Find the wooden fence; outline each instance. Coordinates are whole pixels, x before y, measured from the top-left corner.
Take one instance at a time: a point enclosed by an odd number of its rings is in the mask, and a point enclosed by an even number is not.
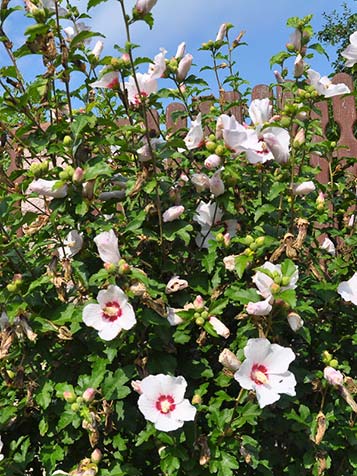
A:
[[[323,137],[316,137],[317,142],[326,138],[326,130],[331,123],[337,124],[340,132],[336,145],[344,147],[336,150],[336,157],[356,157],[356,164],[348,171],[357,177],[357,140],[354,134],[354,129],[357,130],[357,116],[355,98],[352,96],[345,97],[337,96],[327,100],[320,101],[316,106],[320,113],[312,112],[312,118],[318,118],[321,123],[323,133]],[[282,89],[279,85],[274,92],[268,85],[257,85],[252,90],[252,99],[263,98],[269,97],[277,103],[279,109],[290,96],[282,93]],[[181,111],[185,111],[185,106],[181,103],[170,103],[166,109],[166,127],[174,131],[183,128],[187,127],[187,119],[181,117],[175,120],[173,113]],[[220,100],[227,103],[236,103],[230,109],[230,113],[234,115],[239,122],[243,122],[246,117],[246,112],[239,104],[239,97],[238,93],[230,92],[223,92],[221,96]],[[312,166],[318,166],[322,169],[317,178],[321,183],[328,183],[328,162],[322,157],[314,154],[310,157]],[[352,78],[348,74],[342,73],[338,73],[332,80],[333,84],[344,83],[348,85],[351,91],[354,89]],[[154,131],[158,132],[159,124],[158,115],[156,111],[151,111],[152,113],[148,116],[149,128]],[[207,98],[198,103],[199,110],[203,113],[208,113],[213,101]],[[10,170],[17,168],[15,162],[14,151],[12,151],[12,162]],[[119,124],[125,124],[128,122],[124,119],[120,119]],[[329,112],[329,101],[331,101],[332,116]]]

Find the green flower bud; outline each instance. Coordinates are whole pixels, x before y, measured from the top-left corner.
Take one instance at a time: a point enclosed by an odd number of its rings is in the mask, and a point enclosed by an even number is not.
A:
[[[332,359],[331,361],[330,359],[329,366],[331,366],[333,368],[337,368],[339,364],[337,359]]]
[[[211,141],[207,141],[205,145],[207,150],[212,153],[215,152],[216,148],[217,148],[217,144],[215,142]]]
[[[259,247],[263,246],[263,245],[265,241],[265,237],[263,236],[256,238],[255,242],[257,245]]]
[[[286,286],[290,284],[290,278],[286,276],[284,276],[283,278],[282,276],[281,282],[282,286]]]
[[[205,322],[205,319],[200,316],[201,317],[197,317],[195,321],[198,326],[203,326]]]
[[[66,135],[65,135],[63,139],[63,144],[65,147],[69,147],[72,143],[73,141],[71,137],[72,136]]]

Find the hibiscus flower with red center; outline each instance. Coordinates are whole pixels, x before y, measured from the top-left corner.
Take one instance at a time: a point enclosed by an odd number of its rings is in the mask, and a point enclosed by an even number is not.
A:
[[[238,381],[242,388],[255,391],[258,401],[259,406],[262,408],[267,405],[275,402],[280,398],[280,394],[284,393],[291,396],[295,396],[295,389],[296,381],[294,376],[288,369],[289,365],[295,358],[295,354],[290,348],[286,348],[276,344],[271,344],[266,338],[258,338],[254,339],[249,339],[244,351],[246,359],[241,365],[233,377]]]
[[[184,399],[184,395],[187,385],[187,383],[183,376],[175,377],[167,375],[159,374],[157,375],[151,375],[143,379],[140,383],[140,396],[138,402],[139,409],[147,420],[154,423],[155,428],[161,431],[172,431],[182,427],[185,421],[190,421],[194,420],[196,412],[196,408],[190,404],[189,399]]]
[[[131,329],[136,323],[135,313],[126,295],[121,288],[115,285],[110,285],[106,290],[102,290],[98,293],[97,300],[99,304],[89,304],[84,307],[83,312],[83,320],[86,325],[97,330],[101,338],[108,341],[113,339],[119,334],[122,329],[127,330]]]

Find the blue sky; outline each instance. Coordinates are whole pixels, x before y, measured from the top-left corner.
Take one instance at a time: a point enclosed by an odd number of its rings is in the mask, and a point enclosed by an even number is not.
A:
[[[221,23],[230,22],[235,26],[231,31],[232,39],[242,30],[246,31],[244,38],[249,46],[237,49],[235,57],[240,74],[253,85],[275,81],[269,66],[269,60],[271,56],[284,48],[292,30],[286,26],[287,19],[292,16],[304,16],[311,13],[314,15],[312,24],[316,32],[323,23],[322,12],[340,8],[340,1],[316,0],[271,0],[267,2],[260,0],[159,0],[152,11],[155,19],[154,29],[150,31],[146,24],[140,22],[133,27],[132,42],[142,45],[137,51],[137,55],[153,57],[163,47],[168,50],[168,57],[175,54],[177,46],[183,40],[187,45],[187,50],[193,54],[196,67],[193,71],[199,75],[199,67],[210,60],[208,52],[197,52],[203,42],[214,39]],[[113,43],[123,44],[125,40],[119,1],[109,0],[90,10],[92,19],[88,20],[93,30],[101,32],[106,36],[104,54],[113,54]],[[23,12],[12,15],[5,24],[5,28],[17,47],[23,42],[23,33],[25,24]],[[324,75],[332,73],[328,60],[323,56],[317,55],[310,65]],[[24,59],[22,63],[28,75],[33,72],[36,59],[31,56]],[[0,63],[5,65],[8,61],[3,49],[0,49]],[[81,10],[85,9],[86,1],[73,1]],[[353,10],[356,5],[355,0],[347,0],[347,5]],[[133,6],[135,0],[126,0],[128,11]],[[334,59],[334,49],[328,49],[332,60]]]

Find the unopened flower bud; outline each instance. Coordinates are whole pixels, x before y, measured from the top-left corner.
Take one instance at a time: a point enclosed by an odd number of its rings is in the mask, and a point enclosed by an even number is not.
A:
[[[234,353],[228,349],[224,349],[220,354],[219,357],[219,361],[222,365],[224,367],[233,372],[236,372],[239,368],[241,364],[241,363]]]
[[[133,390],[139,394],[142,394],[141,383],[141,381],[139,380],[133,380],[131,383],[131,388],[132,386]]]
[[[186,46],[185,42],[183,42],[179,44],[177,50],[175,57],[175,58],[179,60],[184,56],[186,48]]]
[[[193,59],[193,57],[191,54],[187,53],[180,61],[178,66],[177,75],[176,73],[177,81],[179,82],[183,82],[186,77],[191,67]]]
[[[82,395],[83,400],[87,403],[89,403],[93,401],[96,393],[96,391],[95,389],[90,387],[85,390]]]
[[[226,269],[229,271],[234,271],[235,269],[235,265],[236,255],[230,255],[226,257],[223,260],[225,268]]]
[[[274,73],[274,75],[276,79],[277,83],[281,84],[284,83],[284,79],[279,71],[275,70]]]
[[[295,332],[296,332],[303,327],[304,323],[304,322],[301,317],[297,313],[293,312],[290,312],[287,317],[288,322],[291,329]]]
[[[209,169],[213,169],[218,168],[221,164],[221,159],[218,155],[214,154],[211,154],[210,156],[205,159],[204,163],[205,167]],[[216,144],[213,142],[207,142],[206,145],[206,149],[210,143],[213,144],[213,150],[217,149],[216,148]]]
[[[301,55],[302,54],[298,54],[295,60],[294,65],[294,76],[295,78],[299,78],[304,73],[305,65],[305,64]]]
[[[101,450],[98,448],[97,448],[92,452],[91,457],[91,461],[96,464],[100,463],[101,460],[103,455],[102,454]]]
[[[304,144],[305,142],[305,133],[304,129],[299,129],[299,130],[296,135],[293,141],[293,143],[294,147],[298,147]]]
[[[335,369],[330,366],[326,366],[324,370],[324,377],[328,382],[330,384],[339,386],[343,384],[343,376],[341,372]]]
[[[84,175],[84,171],[81,167],[77,167],[74,171],[73,173],[72,180],[75,183],[81,183],[83,180]]]
[[[182,206],[180,205],[178,206],[173,206],[166,210],[163,214],[162,219],[163,217],[163,222],[170,222],[175,220],[179,218],[184,211],[186,209]]]
[[[193,305],[196,310],[202,309],[204,308],[204,304],[205,302],[202,296],[198,295],[193,302]]]
[[[225,37],[227,32],[227,28],[228,24],[226,23],[222,23],[220,27],[215,40],[216,42],[219,41],[223,41]]]
[[[316,206],[317,210],[323,210],[325,206],[325,201],[324,194],[323,192],[319,192],[318,196],[316,200]]]
[[[136,3],[135,8],[137,12],[143,15],[145,15],[150,12],[157,2],[157,0],[137,0]]]
[[[322,360],[325,364],[329,364],[329,363],[332,359],[333,357],[331,353],[326,350],[324,352],[323,350],[322,356]]]
[[[224,323],[221,321],[215,316],[210,316],[209,321],[215,331],[218,335],[223,337],[226,339],[228,338],[230,334],[230,330],[226,327]]]
[[[72,403],[75,402],[76,398],[75,394],[71,391],[64,391],[63,393],[63,397],[68,403]]]
[[[311,192],[315,190],[316,188],[313,182],[311,181],[307,181],[305,182],[300,183],[302,184],[296,185],[294,186],[293,190],[293,194],[303,196],[301,195],[306,195]]]
[[[103,50],[104,46],[104,45],[103,41],[99,40],[98,40],[95,45],[91,53],[95,56],[96,59],[100,59],[99,58]]]
[[[116,270],[116,265],[112,263],[106,263],[108,262],[104,263],[103,264],[104,269],[106,269],[106,271],[111,272],[117,271]]]
[[[83,197],[84,197],[90,200],[93,198],[94,194],[94,192],[95,180],[90,180],[87,182],[83,183],[83,188],[82,193]]]
[[[223,242],[225,247],[228,247],[230,245],[231,239],[230,232],[229,234],[228,232],[223,235]]]
[[[202,397],[198,394],[194,394],[194,395],[191,402],[195,405],[195,404],[199,404],[198,405],[202,403]]]
[[[215,197],[222,195],[225,191],[225,187],[224,183],[221,178],[221,170],[217,170],[214,174],[209,181],[210,191],[210,192],[214,194]]]

